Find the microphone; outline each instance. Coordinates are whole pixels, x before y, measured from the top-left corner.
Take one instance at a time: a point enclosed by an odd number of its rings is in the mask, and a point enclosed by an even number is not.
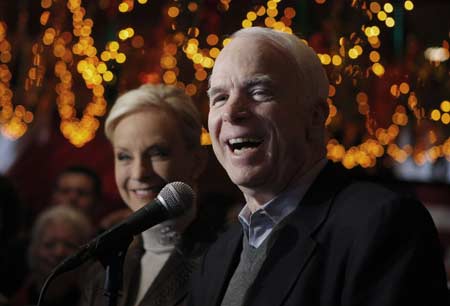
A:
[[[134,236],[155,225],[167,220],[181,215],[186,211],[191,208],[195,197],[194,192],[190,186],[182,182],[173,182],[168,184],[163,188],[155,199],[135,212],[126,219],[98,236],[86,244],[82,246],[78,252],[62,261],[54,270],[55,275],[74,269],[82,264],[86,261],[92,258],[97,258],[120,250],[127,246]]]

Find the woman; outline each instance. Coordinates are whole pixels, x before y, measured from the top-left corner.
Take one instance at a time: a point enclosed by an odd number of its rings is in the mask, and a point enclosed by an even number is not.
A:
[[[129,208],[134,211],[151,202],[166,184],[173,181],[183,181],[195,189],[198,178],[205,167],[206,154],[200,144],[201,128],[200,115],[188,96],[180,89],[162,85],[143,85],[137,89],[132,90],[119,97],[106,119],[105,132],[114,149],[116,183],[122,198]],[[194,222],[196,211],[196,204],[184,217],[162,223],[143,232],[140,239],[132,243],[125,258],[123,291],[118,303],[125,306],[170,305],[182,305],[187,294],[187,281],[196,263],[203,246],[209,237],[199,236],[199,226]],[[104,305],[103,287],[104,273],[99,273],[86,290],[83,305]]]
[[[39,215],[34,224],[31,234],[31,239],[28,252],[29,266],[30,270],[27,278],[21,288],[15,293],[8,305],[15,306],[35,305],[38,299],[39,293],[45,281],[53,269],[58,264],[66,257],[74,253],[80,246],[88,241],[92,235],[92,227],[90,222],[86,216],[74,208],[62,206],[56,206],[48,209]],[[56,280],[52,282],[44,298],[45,305],[58,305],[77,306],[79,302],[81,287],[79,280],[80,274],[83,270],[74,270],[59,276]]]

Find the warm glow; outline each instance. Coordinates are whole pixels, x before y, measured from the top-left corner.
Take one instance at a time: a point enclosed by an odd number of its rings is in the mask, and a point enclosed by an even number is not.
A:
[[[446,100],[442,102],[441,101],[440,107],[443,112],[450,112],[450,102]]]
[[[432,111],[431,114],[431,119],[435,121],[439,121],[441,116],[441,114],[439,110],[436,109]]]
[[[412,1],[407,0],[406,2],[405,0],[404,6],[406,10],[412,10],[414,9],[414,5]]]

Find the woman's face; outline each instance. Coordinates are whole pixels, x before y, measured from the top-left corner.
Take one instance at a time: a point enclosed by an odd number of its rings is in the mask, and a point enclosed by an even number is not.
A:
[[[115,173],[116,181],[121,197],[131,209],[135,211],[152,201],[166,184],[173,181],[182,181],[192,186],[202,169],[198,168],[199,158],[198,150],[187,148],[187,144],[182,136],[181,129],[174,115],[158,108],[154,107],[132,113],[121,119],[114,130],[112,140],[115,157]]]

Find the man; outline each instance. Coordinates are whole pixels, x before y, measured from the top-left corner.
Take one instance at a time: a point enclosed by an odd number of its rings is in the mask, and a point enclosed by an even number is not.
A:
[[[239,216],[240,223],[230,229],[208,251],[200,268],[194,276],[190,305],[203,306],[245,306],[343,305],[446,305],[446,284],[436,231],[430,216],[419,202],[398,195],[378,185],[353,181],[340,175],[333,165],[327,165],[324,140],[324,123],[328,113],[327,103],[328,83],[324,70],[314,51],[293,35],[262,28],[250,28],[237,32],[230,43],[220,52],[211,76],[209,93],[210,101],[209,126],[214,152],[232,180],[244,194],[246,203]]]
[[[57,177],[52,195],[52,203],[56,205],[67,205],[80,210],[88,216],[95,218],[93,215],[97,210],[101,196],[101,183],[100,179],[96,173],[90,169],[83,166],[72,166],[63,170]]]

